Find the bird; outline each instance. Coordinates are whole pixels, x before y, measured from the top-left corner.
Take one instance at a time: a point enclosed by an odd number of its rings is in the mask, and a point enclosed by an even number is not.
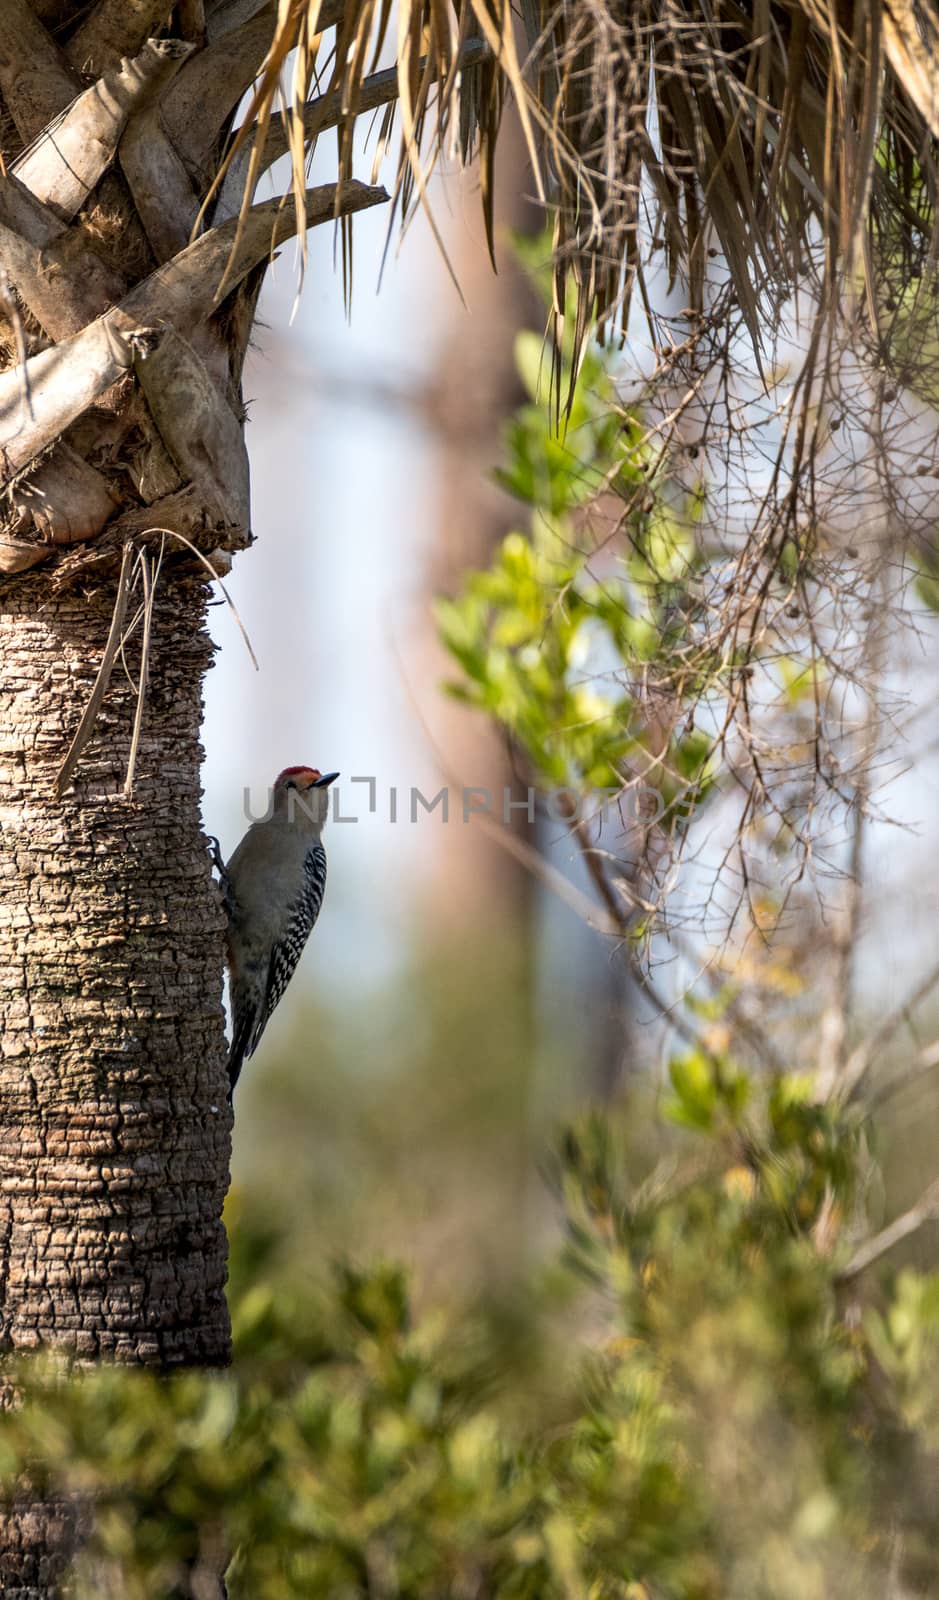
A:
[[[329,807],[328,788],[341,774],[304,766],[290,766],[281,771],[274,782],[270,815],[250,826],[220,874],[228,918],[227,945],[232,1017],[232,1036],[228,1064],[230,1102],[245,1060],[255,1052],[270,1018],[287,987],[322,907],[328,866],[321,838]]]

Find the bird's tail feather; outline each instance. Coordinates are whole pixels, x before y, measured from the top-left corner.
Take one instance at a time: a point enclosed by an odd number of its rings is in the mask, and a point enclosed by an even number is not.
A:
[[[228,1071],[230,1084],[229,1098],[230,1102],[246,1056],[250,1054],[255,1017],[255,1007],[234,1005],[233,1010],[233,1031],[228,1064]]]

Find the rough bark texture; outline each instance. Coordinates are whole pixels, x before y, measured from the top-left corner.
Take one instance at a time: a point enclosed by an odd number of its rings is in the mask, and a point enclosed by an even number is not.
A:
[[[73,1501],[43,1499],[25,1492],[9,1506],[0,1507],[0,1592],[5,1600],[44,1600],[56,1594],[82,1537],[86,1535],[89,1517],[87,1507],[78,1507]]]
[[[134,796],[121,795],[136,695],[118,666],[95,732],[65,800],[53,799],[53,779],[91,691],[109,626],[113,592],[52,597],[45,576],[36,573],[0,590],[0,1044],[0,1342],[22,1349],[53,1342],[85,1355],[148,1363],[225,1362],[228,1354],[224,1236],[220,1216],[227,1182],[230,1130],[224,1068],[220,902],[212,887],[199,810],[201,680],[212,650],[202,624],[204,589],[194,580],[158,590],[145,717]]]

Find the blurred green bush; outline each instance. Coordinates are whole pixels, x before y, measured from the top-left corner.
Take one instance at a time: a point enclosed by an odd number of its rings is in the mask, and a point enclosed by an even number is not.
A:
[[[163,1377],[112,1368],[71,1373],[34,1358],[7,1375],[23,1385],[24,1404],[0,1417],[2,1480],[94,1498],[94,1534],[76,1570],[75,1594],[147,1599],[203,1593],[223,1568],[232,1600],[470,1597],[592,1597],[776,1600],[885,1595],[891,1570],[927,1586],[893,1592],[932,1593],[939,1578],[935,1439],[939,1397],[939,1279],[903,1270],[872,1295],[846,1273],[848,1245],[825,1246],[827,1218],[857,1213],[870,1159],[858,1116],[815,1107],[803,1079],[746,1085],[727,1060],[673,1064],[670,1149],[647,1170],[632,1151],[631,1122],[649,1115],[641,1091],[615,1115],[592,1114],[558,1135],[548,1173],[565,1221],[564,1248],[508,1295],[413,1310],[406,1274],[396,1265],[338,1266],[315,1286],[278,1263],[277,1238],[241,1217],[232,1230],[236,1361],[230,1372]]]

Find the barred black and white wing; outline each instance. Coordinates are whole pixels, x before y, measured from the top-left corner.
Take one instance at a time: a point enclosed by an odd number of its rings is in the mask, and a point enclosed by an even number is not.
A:
[[[283,935],[271,951],[267,972],[246,971],[233,983],[232,994],[233,1033],[229,1061],[230,1092],[234,1090],[243,1062],[256,1050],[269,1019],[287,988],[321,908],[325,891],[327,868],[325,850],[318,842],[309,851],[304,859],[302,889],[290,912]]]
[[[251,1045],[251,1054],[256,1047],[267,1022],[286,990],[320,911],[325,891],[327,868],[325,851],[320,843],[311,848],[304,861],[303,890],[292,911],[283,938],[271,953],[266,992],[262,1009]]]

